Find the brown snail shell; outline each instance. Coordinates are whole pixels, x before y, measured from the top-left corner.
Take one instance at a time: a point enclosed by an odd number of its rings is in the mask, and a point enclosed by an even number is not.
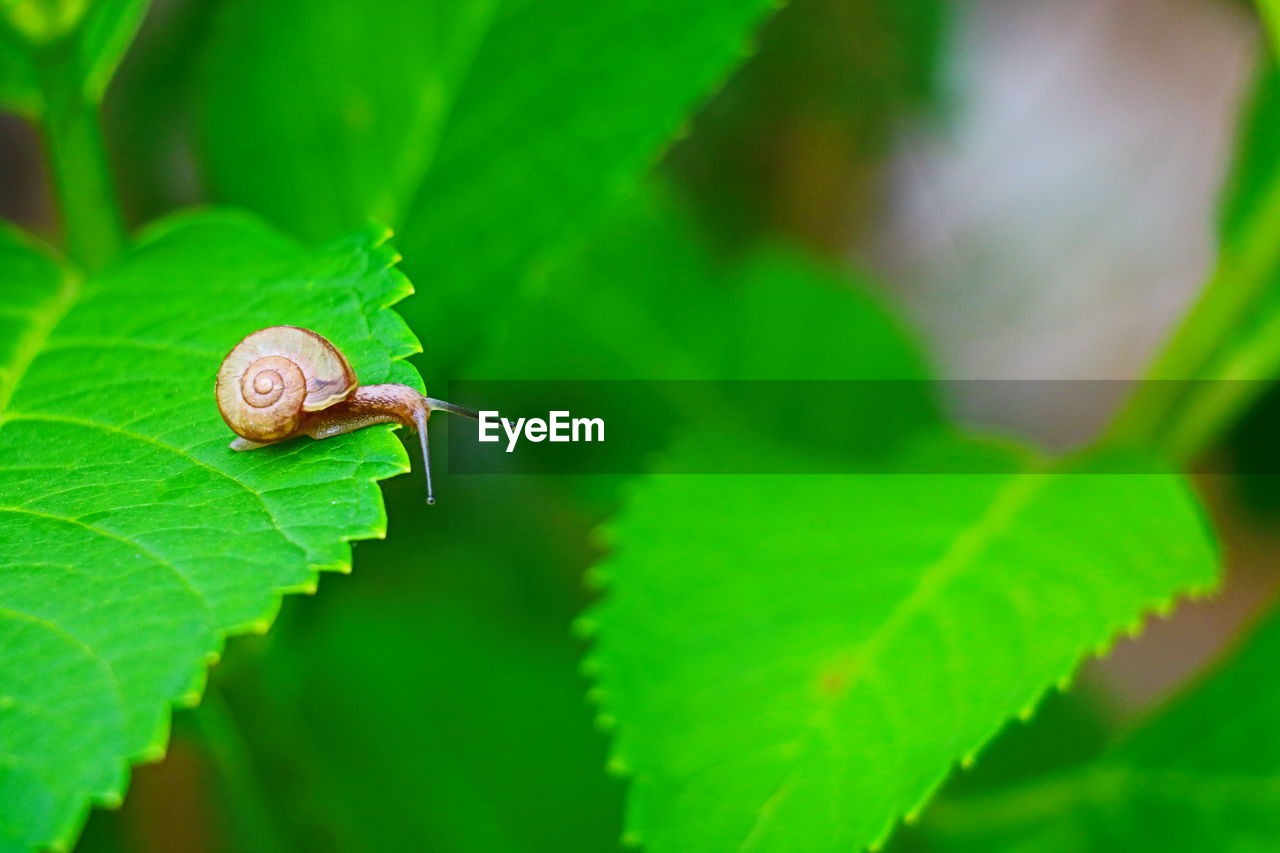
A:
[[[219,410],[226,422],[237,435],[254,442],[265,443],[279,441],[297,434],[305,419],[306,413],[324,410],[349,397],[358,387],[356,374],[340,351],[325,338],[309,330],[292,326],[274,326],[255,332],[242,340],[225,359],[218,373],[216,394]]]

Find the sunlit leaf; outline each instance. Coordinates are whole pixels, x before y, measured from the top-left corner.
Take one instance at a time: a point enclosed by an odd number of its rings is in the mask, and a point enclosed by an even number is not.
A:
[[[603,714],[616,727],[613,766],[633,778],[627,831],[650,850],[857,850],[882,842],[896,820],[921,808],[955,763],[970,759],[1010,717],[1031,711],[1045,690],[1072,674],[1081,658],[1177,595],[1213,584],[1216,560],[1194,500],[1182,480],[1168,475],[1051,470],[1029,453],[946,438],[922,456],[910,451],[882,474],[811,476],[652,475],[609,528],[615,551],[597,569],[607,592],[585,625],[598,636],[592,660]],[[710,436],[677,451],[677,455],[784,454],[785,448],[743,445],[740,437]]]
[[[164,752],[170,704],[198,702],[205,671],[229,633],[267,630],[284,592],[314,590],[317,570],[350,570],[349,540],[383,535],[386,521],[375,481],[406,470],[406,453],[384,426],[321,442],[301,440],[249,453],[234,453],[213,399],[213,380],[223,356],[243,335],[262,327],[286,323],[315,328],[346,353],[363,381],[419,382],[411,368],[397,360],[416,350],[416,342],[390,306],[411,291],[379,229],[311,251],[241,215],[211,213],[174,219],[153,227],[120,261],[88,279],[7,230],[0,237],[0,438],[0,752],[0,848],[33,848],[73,840],[89,803],[118,803],[126,784],[128,761],[153,760]]]

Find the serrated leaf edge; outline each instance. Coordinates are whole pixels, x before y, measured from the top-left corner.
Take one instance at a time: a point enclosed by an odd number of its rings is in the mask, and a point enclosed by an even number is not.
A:
[[[227,629],[213,628],[215,648],[194,666],[191,681],[184,690],[167,702],[152,740],[136,753],[120,756],[116,770],[117,786],[104,791],[80,791],[83,806],[59,835],[49,842],[50,851],[68,851],[74,846],[92,807],[119,809],[127,792],[133,766],[158,762],[166,756],[173,711],[196,707],[202,699],[211,667],[220,660],[228,638],[249,633],[266,634],[274,623],[286,594],[315,593],[321,571],[351,572],[352,564],[350,542],[385,538],[387,532],[385,506],[380,507],[380,522],[368,528],[343,532],[337,539],[348,546],[345,559],[330,563],[309,563],[312,579],[301,584],[272,589],[270,605],[259,617]],[[395,305],[415,292],[411,282],[396,266],[402,258],[391,244],[393,233],[389,228],[372,224],[356,236],[363,236],[371,258],[377,265],[375,271],[386,273],[374,303],[379,311],[391,311]],[[183,226],[189,220],[218,218],[260,224],[260,220],[249,214],[227,208],[204,208],[183,211],[158,220],[139,232],[132,248],[140,248]],[[51,249],[19,229],[5,225],[5,229],[42,254],[55,260],[65,279],[73,284],[61,310],[39,330],[40,340],[46,339],[74,304],[84,274]],[[391,355],[393,364],[422,351],[422,345],[398,311],[390,332],[382,326],[378,338]],[[406,453],[402,467],[384,474],[358,474],[370,485],[408,471],[410,467]],[[16,387],[24,371],[15,371],[12,387]],[[374,489],[378,502],[382,503],[381,490]],[[38,351],[39,341],[32,346]]]

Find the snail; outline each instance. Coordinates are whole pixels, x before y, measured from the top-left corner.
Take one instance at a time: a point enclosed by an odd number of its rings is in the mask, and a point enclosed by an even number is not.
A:
[[[475,419],[477,412],[423,395],[403,384],[359,385],[356,374],[345,357],[330,341],[313,331],[295,326],[273,326],[250,334],[232,349],[220,367],[215,390],[218,407],[223,419],[238,437],[229,444],[234,451],[248,451],[303,435],[320,440],[381,423],[396,423],[416,431],[421,443],[427,490],[427,504],[433,504],[427,433],[427,423],[432,411],[443,411]]]

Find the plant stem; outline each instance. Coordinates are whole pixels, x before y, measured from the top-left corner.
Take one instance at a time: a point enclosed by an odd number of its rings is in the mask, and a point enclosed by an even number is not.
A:
[[[1244,410],[1266,390],[1266,383],[1261,380],[1274,374],[1280,362],[1280,311],[1269,315],[1247,345],[1234,348],[1229,357],[1215,365],[1213,381],[1191,383],[1183,398],[1178,414],[1165,430],[1162,443],[1175,458],[1189,458],[1210,444],[1222,430],[1239,419]]]
[[[48,46],[38,54],[37,63],[45,104],[43,131],[49,162],[49,168],[65,231],[67,252],[73,260],[90,270],[100,267],[116,255],[124,243],[124,230],[108,165],[96,107],[84,90],[74,41],[67,39]]]
[[[1265,319],[1263,334],[1255,334],[1225,350],[1232,333],[1249,319],[1280,265],[1280,173],[1275,174],[1242,232],[1222,244],[1216,269],[1196,303],[1151,368],[1146,378],[1118,413],[1105,437],[1110,441],[1151,446],[1183,461],[1204,448],[1259,391],[1259,380],[1269,377],[1280,363],[1280,350],[1267,340],[1277,329],[1275,323]]]
[[[1257,0],[1256,5],[1267,33],[1269,43],[1273,48],[1280,45],[1280,0]]]
[[[1159,356],[1145,380],[1118,413],[1104,438],[1115,442],[1147,445],[1178,460],[1186,460],[1205,448],[1262,392],[1262,381],[1271,377],[1280,365],[1280,313],[1273,308],[1256,321],[1252,316],[1280,267],[1280,169],[1271,174],[1265,191],[1240,233],[1224,238],[1215,270],[1201,296]],[[1267,33],[1266,62],[1272,62],[1280,40],[1280,0],[1258,0],[1257,6]]]

